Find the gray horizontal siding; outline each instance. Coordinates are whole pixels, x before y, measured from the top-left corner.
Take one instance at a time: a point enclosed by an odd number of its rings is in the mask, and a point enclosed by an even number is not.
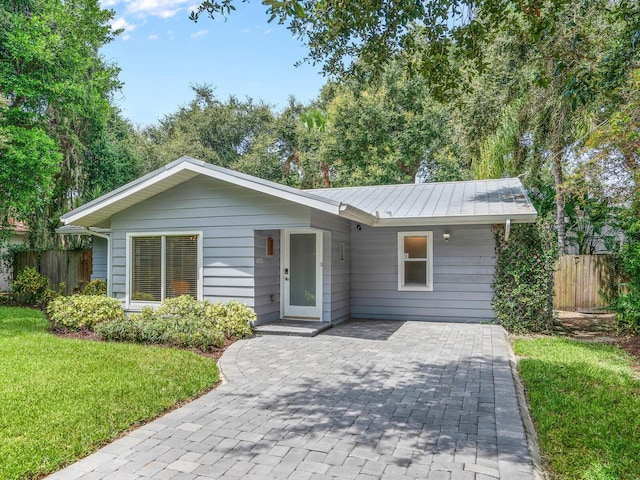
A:
[[[105,280],[107,279],[107,255],[108,245],[106,239],[94,236],[92,239],[92,269],[91,278],[92,280],[96,279]]]
[[[125,298],[126,272],[126,233],[131,232],[159,233],[169,231],[203,231],[203,296],[213,302],[236,299],[256,308],[255,299],[264,295],[257,295],[254,279],[256,272],[255,256],[258,241],[253,231],[263,226],[270,229],[309,227],[311,209],[266,195],[254,192],[213,179],[202,177],[197,177],[136,205],[114,216],[111,223],[113,242],[113,292],[119,298]]]
[[[362,230],[356,230],[355,225],[352,230],[351,265],[351,317],[356,318],[377,318],[407,320],[422,319],[452,321],[475,321],[495,318],[490,304],[493,296],[492,285],[495,265],[494,240],[489,226],[463,226],[411,228],[373,228],[362,226]],[[398,231],[421,231],[433,231],[433,292],[398,291],[397,236]],[[441,236],[445,232],[450,233],[451,239],[446,243]]]
[[[280,232],[277,230],[260,230],[255,232],[254,243],[254,253],[256,261],[255,266],[255,311],[258,318],[258,323],[262,323],[279,319],[280,317]],[[266,240],[269,235],[274,239],[274,252],[273,256],[266,256]]]

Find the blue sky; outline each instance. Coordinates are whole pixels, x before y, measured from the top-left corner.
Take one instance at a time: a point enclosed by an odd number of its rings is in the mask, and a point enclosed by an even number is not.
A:
[[[218,98],[225,99],[231,94],[243,99],[248,96],[278,107],[285,106],[288,96],[293,95],[300,101],[306,102],[316,97],[326,79],[318,73],[321,69],[307,64],[294,68],[294,63],[304,58],[306,51],[301,41],[292,37],[285,27],[267,21],[266,8],[257,0],[246,3],[236,0],[237,10],[226,20],[212,20],[204,15],[196,24],[188,19],[189,13],[197,4],[195,0],[100,0],[102,7],[115,10],[112,27],[125,30],[115,41],[103,48],[102,52],[106,59],[115,62],[121,69],[120,80],[125,83],[122,91],[116,94],[115,100],[125,115],[137,125],[150,124],[175,111],[194,97],[189,85],[207,83],[212,85]]]

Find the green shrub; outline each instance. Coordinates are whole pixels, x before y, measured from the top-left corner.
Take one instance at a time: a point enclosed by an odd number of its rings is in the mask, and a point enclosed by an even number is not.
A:
[[[248,306],[237,301],[231,301],[225,304],[219,303],[208,306],[208,314],[214,316],[217,320],[218,328],[228,337],[242,338],[252,334],[252,325],[256,318],[255,312]]]
[[[155,301],[156,299],[154,295],[149,293],[141,292],[134,292],[132,296],[132,299],[136,301]]]
[[[623,286],[627,288],[627,293],[623,293],[612,303],[612,307],[616,314],[616,323],[619,333],[640,334],[640,220],[633,223],[627,232],[627,242],[622,249],[619,256],[620,267],[629,280]]]
[[[86,329],[93,330],[95,326],[101,323],[121,319],[125,317],[125,313],[121,305],[120,300],[110,297],[94,295],[74,295],[66,297],[61,296],[50,302],[47,310],[51,319],[55,325],[59,325],[74,330]]]
[[[211,304],[207,301],[198,301],[188,295],[165,300],[158,308],[144,307],[140,314],[133,314],[126,318],[100,324],[94,329],[98,335],[105,340],[164,344],[186,348],[197,348],[203,351],[208,351],[215,347],[223,347],[226,338],[234,337],[238,338],[252,335],[251,322],[255,320],[255,314],[252,309],[236,301],[225,304],[219,303]]]
[[[107,282],[103,280],[99,279],[95,279],[82,286],[78,294],[83,295],[107,295]]]
[[[40,305],[46,303],[49,299],[52,293],[49,289],[49,279],[41,274],[35,269],[31,267],[25,267],[17,276],[12,283],[12,291],[16,296],[18,303],[29,305]]]
[[[207,317],[187,316],[179,317],[138,314],[133,314],[128,317],[111,322],[107,322],[97,325],[95,331],[103,340],[159,344],[164,344],[184,348],[197,348],[203,351],[208,351],[215,347],[223,347],[225,340],[225,335]]]
[[[512,224],[509,241],[504,242],[504,226],[494,226],[497,258],[494,285],[494,297],[492,303],[497,321],[507,329],[518,333],[547,331],[551,329],[553,322],[553,278],[558,249],[555,233],[548,223],[541,220],[536,224]]]
[[[615,312],[616,323],[616,327],[619,333],[636,335],[640,334],[640,292],[636,291],[631,291],[633,292],[620,294],[618,298],[612,303],[612,308]]]

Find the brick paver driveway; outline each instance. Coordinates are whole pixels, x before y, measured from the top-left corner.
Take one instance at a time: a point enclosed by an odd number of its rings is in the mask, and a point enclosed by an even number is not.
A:
[[[508,359],[508,349],[503,329],[492,325],[370,321],[345,323],[314,338],[266,336],[237,342],[224,353],[221,366],[228,382],[205,396],[137,430],[50,478],[55,479],[238,479],[489,479],[533,479],[533,471]]]

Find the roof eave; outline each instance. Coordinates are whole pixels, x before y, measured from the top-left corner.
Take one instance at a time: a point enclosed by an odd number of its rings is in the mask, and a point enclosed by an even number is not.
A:
[[[378,221],[378,217],[375,216],[361,210],[348,204],[341,204],[339,210],[339,216],[355,222],[363,223],[369,226],[374,226]]]
[[[119,203],[124,202],[123,210],[139,202],[135,202],[130,205],[125,202],[127,198],[184,171],[193,172],[193,177],[185,177],[184,182],[200,174],[235,185],[270,195],[328,213],[336,215],[340,215],[340,202],[324,198],[305,192],[264,180],[251,177],[212,166],[203,162],[187,157],[182,157],[170,164],[99,198],[62,216],[61,221],[66,225],[77,225],[88,227],[101,223],[109,217],[120,210],[111,211],[103,217],[99,215],[99,211]],[[87,221],[87,218],[93,216],[93,220]],[[176,185],[171,184],[166,188],[171,188]],[[144,197],[139,201],[145,201]]]
[[[380,218],[371,226],[378,227],[405,226],[447,225],[464,225],[501,224],[510,219],[512,223],[534,223],[537,218],[537,213],[528,213],[525,214],[478,215],[460,216],[425,217],[405,218]]]

